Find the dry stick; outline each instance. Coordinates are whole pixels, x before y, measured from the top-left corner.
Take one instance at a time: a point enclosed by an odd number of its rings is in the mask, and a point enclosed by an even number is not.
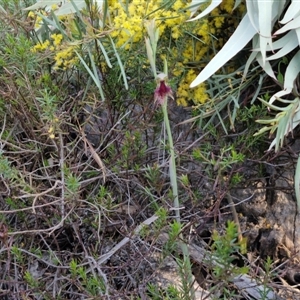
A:
[[[7,235],[10,236],[24,234],[30,233],[28,234],[39,233],[44,233],[49,232],[48,234],[49,236],[56,230],[60,228],[64,225],[64,222],[72,212],[73,210],[72,208],[60,221],[57,225],[53,226],[50,228],[44,229],[30,230],[18,231],[12,232],[8,232]],[[61,198],[60,200],[57,202],[61,202]]]
[[[89,148],[89,150],[93,158],[96,162],[100,168],[100,169],[102,172],[103,183],[105,183],[106,179],[106,168],[103,162],[100,157],[97,153],[92,145],[85,136],[83,133],[82,138],[83,139],[85,146],[86,150],[86,154],[88,153],[88,149],[86,148]]]
[[[226,193],[226,194],[228,198],[229,202],[230,205],[229,205],[235,222],[237,227],[238,235],[238,241],[241,243],[243,240],[243,238],[240,224],[237,213],[235,207],[235,205],[231,196],[229,192]]]
[[[238,236],[238,240],[241,244],[243,242],[243,238],[240,224],[239,220],[235,207],[235,203],[234,203],[230,193],[228,190],[226,193],[229,202],[229,206],[231,210],[234,220],[235,223],[237,227]],[[215,186],[218,182],[218,177],[222,178],[221,174],[221,170],[219,168],[217,179],[215,183]],[[220,181],[224,184],[225,183],[224,179],[223,179]]]
[[[33,206],[25,208],[10,210],[0,210],[0,214],[9,214],[21,212],[26,211],[28,211],[34,209],[31,207]],[[35,205],[34,208],[37,209],[35,208],[40,208],[48,206],[61,202],[61,199],[59,199],[45,204],[39,205]],[[13,197],[16,198],[18,197]]]
[[[124,246],[131,240],[133,240],[137,235],[144,227],[144,226],[149,225],[158,219],[158,217],[157,215],[153,215],[153,216],[149,218],[136,227],[136,228],[133,232],[132,236],[130,237],[126,237],[122,240],[109,251],[106,253],[100,256],[101,257],[97,260],[97,264],[100,265],[104,263],[113,255]],[[89,272],[92,270],[90,269],[86,271]]]
[[[64,203],[65,193],[65,182],[64,165],[64,156],[63,141],[62,134],[63,133],[59,132],[60,154],[60,158],[59,163],[61,170],[61,180],[62,184],[61,189],[61,212],[63,218],[65,214],[65,207]]]
[[[7,117],[6,113],[3,119],[3,125],[0,135],[0,139],[2,139],[2,136],[5,130],[6,124],[6,115]],[[0,148],[2,149],[0,150],[2,150],[4,146]]]
[[[29,194],[18,197],[18,199],[32,197],[34,196],[34,198],[32,206],[32,210],[35,215],[36,213],[35,208],[35,204],[38,198],[39,197],[48,193],[56,188],[59,181],[57,179],[54,185],[54,186],[43,192],[36,194]]]

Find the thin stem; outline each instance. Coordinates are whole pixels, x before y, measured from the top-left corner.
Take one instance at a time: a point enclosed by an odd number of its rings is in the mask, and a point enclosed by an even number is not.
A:
[[[169,168],[170,179],[172,190],[172,195],[173,197],[176,220],[180,225],[181,223],[180,213],[179,206],[179,200],[178,193],[177,176],[174,146],[173,141],[170,124],[168,116],[167,107],[167,96],[162,106],[163,113],[165,125],[166,127],[169,144],[170,159]],[[188,248],[186,244],[183,240],[183,236],[181,232],[179,235],[179,241],[182,252],[184,256],[184,260],[183,261],[187,264],[186,267],[188,282],[190,287],[191,299],[195,299],[195,292],[193,286],[193,281],[194,283],[193,276],[191,270],[191,265],[190,261]]]

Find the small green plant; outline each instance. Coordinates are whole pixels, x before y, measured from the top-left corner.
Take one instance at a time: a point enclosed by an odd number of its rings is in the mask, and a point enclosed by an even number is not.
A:
[[[237,172],[235,173],[234,173],[230,179],[230,183],[232,186],[236,186],[243,181],[244,177],[242,173]]]
[[[171,285],[164,289],[157,286],[158,285],[152,284],[148,284],[147,289],[147,293],[152,300],[182,300],[184,299],[181,291],[179,291],[177,287]]]
[[[160,206],[155,202],[153,202],[153,206],[155,210],[155,213],[158,217],[154,225],[155,229],[155,232],[161,233],[159,232],[166,226],[168,218],[168,211],[164,208],[161,206]]]
[[[38,279],[34,278],[32,274],[27,270],[26,272],[25,270],[24,278],[27,283],[28,284],[30,288],[35,289],[37,289],[39,287],[39,283]]]
[[[232,295],[230,291],[226,288],[226,284],[229,284],[231,279],[237,275],[245,274],[249,271],[248,267],[239,267],[234,265],[233,263],[237,258],[237,253],[244,253],[244,240],[240,241],[238,239],[238,235],[239,235],[237,226],[233,221],[229,221],[226,227],[226,231],[224,235],[220,235],[217,231],[214,231],[212,237],[213,242],[211,248],[211,259],[214,260],[214,264],[212,268],[213,279],[217,282],[223,282],[223,286],[225,287],[222,291],[225,299],[231,299]]]
[[[73,258],[70,262],[69,267],[70,265],[70,271],[72,279],[76,279],[77,277],[77,269],[78,265],[76,260],[74,259]]]
[[[201,149],[194,149],[193,152],[193,157],[198,160],[207,164],[207,165],[212,167],[214,171],[218,171],[220,175],[222,172],[232,168],[235,165],[243,162],[245,158],[244,154],[239,152],[235,149],[234,145],[229,145],[231,146],[226,146],[220,149],[218,155],[213,154],[210,152],[206,152]]]
[[[66,191],[65,196],[68,197],[76,197],[78,194],[80,187],[80,178],[74,175],[71,171],[71,170],[66,167],[64,167],[65,182],[66,186]]]
[[[9,162],[8,158],[4,157],[2,153],[0,151],[0,174],[6,179],[13,180],[11,181],[18,180],[18,174],[17,170],[12,167],[10,162]]]
[[[125,134],[124,142],[122,147],[121,150],[122,157],[120,161],[121,164],[123,164],[122,167],[127,169],[136,168],[136,164],[145,156],[145,150],[146,150],[145,146],[143,146],[141,139],[141,134],[138,132],[134,132],[132,133],[128,131]]]
[[[99,276],[94,275],[88,277],[86,282],[85,285],[87,292],[89,292],[91,296],[97,297],[99,294],[101,295],[105,293],[107,287],[105,282],[103,278]]]
[[[159,192],[162,188],[161,181],[161,171],[158,164],[154,164],[153,166],[147,166],[145,173],[145,176],[150,186],[156,189],[154,190]]]
[[[4,179],[9,181],[11,185],[11,188],[15,189],[20,189],[24,191],[25,192],[32,192],[32,186],[26,182],[25,175],[20,172],[18,172],[18,170],[9,159],[4,157],[4,154],[3,156],[0,149],[0,175],[2,175]],[[9,205],[13,208],[24,206],[24,204],[18,200],[17,200],[12,197],[7,197],[6,201],[8,205]],[[22,214],[21,211],[20,214]]]
[[[15,258],[19,264],[20,263],[22,266],[24,263],[24,257],[22,251],[16,246],[12,246],[11,251],[11,252],[15,257]]]
[[[105,292],[106,288],[105,282],[102,277],[91,274],[88,274],[86,268],[82,266],[79,266],[76,260],[72,259],[70,263],[70,271],[72,279],[76,282],[78,286],[80,286],[91,296],[97,296],[101,295]]]
[[[170,224],[170,228],[168,232],[168,236],[169,236],[168,240],[165,244],[163,248],[163,256],[165,257],[169,255],[173,252],[177,252],[176,249],[176,248],[178,244],[178,238],[180,235],[182,229],[182,225],[176,221],[172,221],[174,222]]]
[[[106,210],[109,211],[112,209],[113,209],[114,203],[114,201],[111,194],[105,186],[101,185],[99,189],[98,194],[96,198],[96,202],[95,203],[99,205],[101,207],[105,207]]]
[[[43,90],[45,91],[41,91],[41,97],[38,97],[36,98],[41,108],[41,117],[48,121],[54,121],[55,117],[56,118],[57,105],[58,99],[57,101],[56,95],[51,95],[51,93],[47,90]]]
[[[268,298],[269,292],[270,294],[271,289],[268,285],[270,281],[274,275],[272,273],[272,266],[273,262],[271,258],[268,256],[264,262],[264,271],[265,271],[262,284],[263,288],[260,290],[261,294],[261,299],[263,300],[267,300]]]

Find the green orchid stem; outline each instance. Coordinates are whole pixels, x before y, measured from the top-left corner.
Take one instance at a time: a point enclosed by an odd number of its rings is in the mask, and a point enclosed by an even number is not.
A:
[[[165,125],[166,127],[169,144],[170,159],[169,168],[170,180],[174,201],[175,216],[177,223],[181,225],[178,192],[176,168],[174,147],[170,124],[168,116],[167,108],[167,104],[168,96],[172,96],[172,91],[165,83],[165,79],[167,78],[168,70],[167,60],[164,58],[164,72],[157,75],[156,66],[156,54],[157,44],[159,37],[159,32],[156,27],[155,20],[151,20],[146,23],[146,29],[148,33],[149,37],[146,37],[145,40],[147,55],[153,72],[154,77],[156,81],[159,85],[155,92],[155,103],[161,104],[163,112]],[[193,279],[192,270],[190,260],[189,253],[187,245],[184,241],[182,233],[179,233],[179,244],[184,258],[182,266],[183,266],[183,272],[186,277],[189,288],[188,292],[191,300],[195,300],[195,291],[193,287],[194,280]]]
[[[173,140],[171,130],[167,109],[167,95],[162,105],[162,109],[168,138],[169,146],[170,158],[169,169],[170,179],[172,190],[176,220],[180,224],[181,224],[179,200],[178,195],[177,174],[176,170],[175,155]],[[185,270],[186,270],[188,278],[187,277],[190,288],[191,299],[195,299],[195,292],[193,286],[193,281],[194,283],[193,276],[191,270],[191,266],[187,244],[184,241],[182,233],[180,233],[179,238],[180,247],[184,257]]]
[[[179,200],[178,195],[177,176],[175,160],[175,154],[172,135],[168,116],[167,107],[167,100],[165,100],[163,105],[162,106],[163,113],[164,117],[164,120],[167,132],[168,139],[169,143],[170,153],[170,164],[169,166],[170,178],[172,189],[174,201],[174,205],[176,217],[176,219],[179,223],[180,221]]]

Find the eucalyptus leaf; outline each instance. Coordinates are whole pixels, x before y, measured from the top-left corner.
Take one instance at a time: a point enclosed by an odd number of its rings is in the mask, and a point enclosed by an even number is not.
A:
[[[86,7],[86,1],[84,0],[75,0],[71,1],[63,0],[65,1],[51,0],[42,0],[24,9],[25,10],[36,10],[42,8],[49,7],[50,9],[52,5],[56,4],[60,4],[59,8],[55,11],[56,16],[66,15],[69,14],[77,12],[73,4],[74,3],[79,10],[80,10]],[[98,5],[101,9],[103,4],[104,0],[94,0]]]
[[[98,88],[99,90],[100,95],[102,99],[103,102],[105,99],[101,84],[98,73],[95,68],[94,62],[92,57],[90,51],[89,52],[90,59],[93,64],[92,69],[93,67],[93,70],[88,66],[83,58],[79,53],[80,52],[76,51],[75,52],[80,60],[82,64]],[[94,70],[94,74],[93,72]]]
[[[290,38],[288,39],[284,45],[277,53],[273,55],[268,57],[267,60],[273,60],[278,59],[285,56],[285,55],[289,53],[293,50],[299,45],[296,33],[295,31],[290,31],[290,35],[289,33]]]
[[[112,64],[111,63],[108,55],[106,50],[105,49],[105,48],[101,42],[101,40],[99,39],[95,40],[97,41],[97,43],[101,50],[106,62],[108,67],[111,68],[112,68]]]
[[[55,11],[55,15],[58,16],[66,15],[69,14],[76,13],[76,9],[73,4],[72,2],[68,2],[64,4],[63,3],[59,9]],[[73,0],[78,10],[81,10],[86,7],[86,4],[84,0]]]
[[[292,30],[279,39],[274,42],[273,45],[273,50],[277,50],[283,48],[289,41],[297,38],[294,30]],[[254,47],[253,51],[259,51],[259,48],[256,48],[260,45]],[[271,49],[268,45],[267,50],[267,51],[271,51]]]
[[[206,80],[212,75],[227,62],[247,45],[247,44],[253,37],[256,33],[255,29],[250,22],[248,14],[246,14],[231,37],[223,47],[211,61],[207,65],[200,73],[196,78],[191,84],[190,87],[195,87]]]
[[[271,64],[267,61],[263,62],[262,54],[259,52],[256,57],[256,59],[257,61],[267,74],[272,78],[277,81],[277,79],[272,68]]]
[[[300,71],[300,49],[294,56],[287,67],[284,78],[284,89],[285,90],[278,92],[272,96],[269,102],[271,103],[275,101],[276,99],[289,94],[293,91],[294,81],[298,75]]]
[[[292,1],[289,6],[285,14],[283,19],[280,22],[281,24],[285,24],[289,22],[293,19],[300,15],[300,9],[299,0],[292,0]]]
[[[35,10],[46,7],[47,6],[51,6],[55,4],[59,4],[60,2],[61,1],[53,0],[43,0],[39,1],[33,5],[30,6],[26,8],[23,9],[26,10]],[[67,1],[62,1],[65,2]]]
[[[241,4],[242,0],[236,0],[234,6],[233,10],[234,10]]]
[[[272,40],[271,36],[272,26],[272,9],[270,9],[270,5],[272,7],[274,0],[271,0],[267,1],[259,1],[259,23],[260,45],[260,51],[262,54],[262,61],[264,66],[266,59],[266,53],[267,45],[268,45],[272,48]]]
[[[290,32],[295,32],[296,33],[299,45],[300,45],[300,28],[298,28],[293,31]]]
[[[294,19],[281,28],[275,32],[275,35],[281,34],[289,30],[300,28],[300,16],[298,16],[298,17]],[[299,5],[300,3],[297,5]]]
[[[285,73],[284,88],[293,90],[292,89],[294,85],[294,81],[298,75],[300,71],[300,49],[294,56],[290,62],[287,68]]]
[[[120,68],[121,74],[123,78],[124,85],[126,89],[127,91],[128,89],[128,85],[126,73],[121,59],[117,50],[114,43],[113,39],[109,36],[110,41],[114,51]]]
[[[86,7],[86,1],[84,0],[73,0],[73,1],[77,8],[78,9],[75,9],[75,8],[72,2],[68,2],[61,6],[55,13],[58,16],[65,15],[77,12],[77,10],[81,10]],[[94,0],[95,3],[97,3],[98,7],[102,9],[103,4],[104,0]]]
[[[270,104],[272,103],[279,98],[280,98],[287,95],[291,93],[291,90],[284,90],[280,91],[276,93],[270,98],[269,102]]]
[[[201,13],[197,16],[187,21],[193,21],[198,20],[202,18],[208,14],[214,9],[222,3],[222,0],[212,0],[211,4]],[[203,2],[201,0],[199,1],[192,1],[192,3],[195,2],[193,3],[197,2],[197,5],[199,2],[199,4]]]
[[[299,98],[295,98],[292,102],[288,107],[288,111],[287,109],[285,114],[283,111],[280,116],[276,135],[275,139],[272,142],[269,148],[269,150],[273,148],[275,145],[275,151],[278,151],[279,147],[283,145],[283,142],[284,138],[288,133],[293,131],[295,127],[299,125],[300,121],[300,115]]]
[[[191,13],[190,17],[192,17],[203,3],[208,2],[210,1],[208,0],[192,0],[192,1],[189,6],[188,9]]]
[[[255,49],[259,44],[258,36],[256,33],[252,39],[252,43],[254,50],[253,49],[245,65],[243,75],[244,80],[246,77],[251,64],[257,57],[260,54],[259,49]]]
[[[258,33],[259,31],[259,26],[258,28],[259,22],[259,16],[258,5],[257,0],[252,0],[254,1],[246,1],[247,11],[247,13],[249,17],[249,19],[252,25],[256,30]]]

